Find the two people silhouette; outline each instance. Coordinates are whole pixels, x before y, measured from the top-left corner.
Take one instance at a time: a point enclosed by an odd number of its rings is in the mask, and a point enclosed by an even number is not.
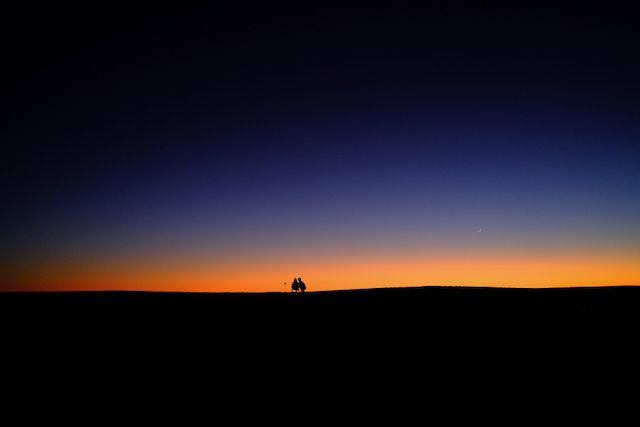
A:
[[[297,292],[300,290],[303,294],[306,289],[306,286],[303,281],[299,277],[298,279],[294,278],[294,280],[292,284],[292,292]]]

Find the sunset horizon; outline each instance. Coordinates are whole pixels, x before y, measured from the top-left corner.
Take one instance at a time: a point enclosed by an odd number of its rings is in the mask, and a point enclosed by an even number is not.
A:
[[[391,262],[385,265],[379,262],[373,267],[367,264],[345,263],[326,264],[309,262],[307,274],[298,274],[307,284],[307,292],[386,288],[425,287],[434,286],[451,287],[547,288],[638,286],[640,282],[640,268],[632,257],[625,261],[618,258],[607,262],[595,260],[574,259],[570,261],[560,261],[556,259],[517,259],[505,257],[501,262],[492,262],[477,260],[466,262],[458,260],[404,261]],[[70,267],[25,273],[21,281],[6,282],[2,292],[29,291],[101,291],[196,292],[291,292],[291,284],[294,277],[286,277],[275,267],[260,265],[252,267],[244,266],[244,274],[231,267],[213,266],[209,267],[192,265],[191,269],[183,266],[174,270],[167,266],[128,266],[124,268],[95,266]],[[253,269],[255,274],[246,274]]]
[[[3,143],[0,231],[0,292],[99,291],[212,292],[288,292],[294,277],[303,279],[309,291],[435,286],[534,288],[640,286],[640,37],[634,5],[490,4],[455,2],[439,4],[399,4],[248,3],[243,6],[223,3],[174,6],[117,6],[12,8],[5,18],[16,24],[5,44],[8,77],[0,94],[5,122],[0,130]]]

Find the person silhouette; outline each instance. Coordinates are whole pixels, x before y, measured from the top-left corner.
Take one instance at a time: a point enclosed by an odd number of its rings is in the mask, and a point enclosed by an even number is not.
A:
[[[298,285],[301,291],[303,294],[306,289],[306,285],[302,282],[301,278],[298,278]]]
[[[292,292],[298,292],[299,288],[299,283],[298,285],[297,279],[294,278],[294,280],[292,284]]]

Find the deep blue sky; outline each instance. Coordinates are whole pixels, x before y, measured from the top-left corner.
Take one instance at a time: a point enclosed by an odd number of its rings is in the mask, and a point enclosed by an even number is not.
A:
[[[274,248],[298,248],[309,253],[364,253],[381,250],[420,254],[423,249],[472,252],[477,228],[493,235],[489,246],[546,251],[592,248],[637,251],[640,234],[640,43],[637,8],[632,5],[518,4],[450,3],[434,6],[368,2],[334,6],[221,2],[214,5],[170,6],[76,6],[10,9],[5,21],[16,23],[4,38],[5,80],[2,91],[3,139],[0,244],[6,278],[18,276],[13,266],[114,256],[151,258],[163,262],[184,256],[269,257]]]

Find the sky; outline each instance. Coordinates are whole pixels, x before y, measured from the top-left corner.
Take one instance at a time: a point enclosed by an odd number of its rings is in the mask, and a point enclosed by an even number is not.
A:
[[[142,3],[8,7],[3,16],[4,81],[0,92],[1,124],[0,291],[128,290],[202,292],[283,292],[300,276],[310,291],[406,286],[471,286],[538,287],[640,285],[640,51],[639,8],[631,2],[620,4],[442,2],[427,5],[401,2],[311,2],[220,2],[173,5]]]

